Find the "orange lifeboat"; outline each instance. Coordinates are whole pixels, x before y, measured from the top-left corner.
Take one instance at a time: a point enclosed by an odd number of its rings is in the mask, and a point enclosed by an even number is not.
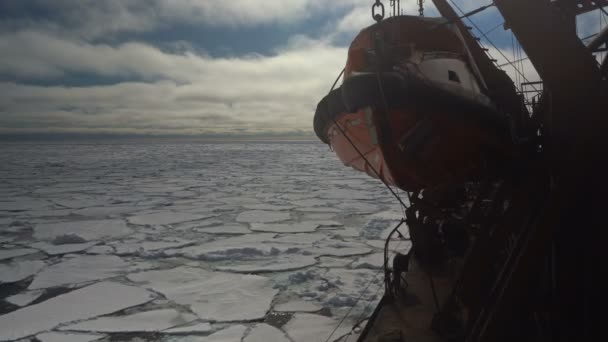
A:
[[[318,104],[314,121],[315,132],[322,141],[329,144],[344,164],[408,191],[413,191],[464,179],[480,165],[486,153],[507,135],[506,121],[483,91],[485,85],[458,32],[441,18],[427,18],[412,16],[394,16],[362,30],[350,46],[342,85],[325,96]]]

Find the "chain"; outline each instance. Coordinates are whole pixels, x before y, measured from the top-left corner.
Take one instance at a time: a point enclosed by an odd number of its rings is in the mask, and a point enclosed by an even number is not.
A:
[[[383,4],[380,0],[376,0],[374,4],[372,6],[372,18],[377,22],[379,22],[384,18],[385,14],[385,9]]]

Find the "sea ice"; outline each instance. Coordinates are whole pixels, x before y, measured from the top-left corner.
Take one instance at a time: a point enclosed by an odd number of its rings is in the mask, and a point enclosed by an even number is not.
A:
[[[100,207],[92,207],[79,209],[72,211],[73,214],[82,216],[100,218],[104,218],[108,216],[120,215],[121,214],[133,212],[138,210],[138,207],[130,206],[102,206]]]
[[[242,206],[246,209],[253,210],[262,210],[277,211],[290,210],[294,208],[294,206],[279,205],[265,204],[246,204]]]
[[[90,207],[101,206],[108,203],[109,198],[97,197],[85,197],[81,198],[65,198],[55,199],[52,201],[61,206],[72,209],[77,209]]]
[[[60,324],[104,315],[148,302],[154,298],[151,293],[143,289],[112,282],[101,282],[55,297],[41,303],[25,307],[4,315],[0,317],[0,341],[13,340],[36,334],[53,328]]]
[[[289,340],[282,331],[270,325],[263,323],[261,323],[254,326],[247,336],[243,340],[243,342],[290,342]]]
[[[93,334],[71,333],[48,332],[36,335],[36,339],[41,342],[90,342],[98,340],[105,337],[105,335]]]
[[[183,222],[187,222],[201,220],[215,216],[210,214],[204,215],[199,215],[187,213],[183,213],[168,211],[160,212],[144,214],[133,216],[127,218],[130,223],[138,225],[170,225],[179,223]]]
[[[339,213],[340,211],[341,210],[329,207],[301,207],[294,209],[297,211],[315,213]]]
[[[205,333],[209,332],[213,330],[213,328],[211,324],[207,322],[203,322],[201,323],[197,323],[193,325],[179,326],[172,328],[164,330],[163,333],[174,334],[178,334],[201,333]]]
[[[345,258],[322,257],[319,258],[320,262],[321,263],[317,266],[319,267],[330,268],[343,268],[350,264],[352,261],[351,259]]]
[[[76,284],[95,280],[99,280],[116,276],[123,273],[128,268],[129,264],[117,256],[111,255],[81,255],[69,258],[65,258],[60,262],[46,268],[41,272],[37,274],[28,288],[29,290],[71,284]]]
[[[181,305],[188,305],[201,319],[213,321],[245,321],[263,318],[270,307],[271,302],[278,291],[272,288],[269,278],[253,275],[242,275],[220,272],[213,272],[191,267],[179,267],[174,269],[151,271],[128,275],[129,279],[163,294],[169,299]]]
[[[332,338],[328,341],[334,341],[350,333],[351,327],[347,324],[343,324],[334,332],[333,332],[340,322],[329,317],[314,314],[304,313],[298,313],[285,325],[284,329],[294,342],[326,342],[331,334]]]
[[[110,254],[114,253],[114,249],[112,246],[106,245],[102,245],[98,246],[94,246],[86,250],[86,253],[91,254]]]
[[[126,224],[123,220],[113,219],[105,220],[91,220],[51,223],[44,223],[36,225],[34,229],[34,238],[41,240],[52,240],[58,237],[66,235],[76,235],[87,241],[119,237],[127,235],[133,232]]]
[[[318,222],[307,221],[309,222],[304,222],[288,224],[266,224],[252,223],[250,229],[253,231],[267,232],[284,233],[295,233],[314,232],[319,226]]]
[[[247,329],[247,327],[243,325],[234,325],[227,328],[218,331],[206,337],[197,339],[192,341],[209,342],[237,342],[242,340],[245,333]]]
[[[21,211],[37,209],[41,209],[49,206],[49,203],[46,201],[29,197],[17,197],[12,199],[9,201],[0,201],[0,211]]]
[[[30,245],[31,247],[39,249],[43,251],[49,255],[56,255],[72,253],[82,251],[87,249],[97,244],[98,242],[79,243],[71,244],[62,244],[56,245],[45,242],[38,242]]]
[[[194,321],[197,317],[188,313],[181,313],[176,310],[171,308],[140,312],[124,316],[109,316],[101,317],[86,321],[61,327],[60,330],[113,333],[124,332],[153,332],[167,329]]]
[[[152,254],[156,251],[160,251],[166,249],[172,248],[176,248],[193,244],[195,242],[176,238],[171,241],[132,241],[116,243],[112,245],[114,247],[116,255],[134,255],[132,254],[147,255]]]
[[[309,301],[298,300],[294,300],[289,302],[275,305],[273,309],[274,311],[285,312],[316,312],[322,309],[322,307],[316,304]]]
[[[23,261],[14,261],[10,263],[6,264],[0,264],[0,283],[10,283],[20,281],[29,277],[37,273],[47,265],[43,261],[37,260],[29,261],[31,260],[25,260]]]
[[[28,291],[24,292],[5,298],[6,301],[18,306],[21,307],[28,305],[34,301],[42,295],[44,291],[40,290],[35,290],[31,291]]]
[[[277,243],[273,241],[274,234],[266,233],[248,234],[214,241],[196,246],[187,247],[180,249],[167,250],[164,254],[168,256],[183,256],[192,259],[206,260],[210,261],[229,260],[250,260],[253,258],[260,258],[277,255],[283,252],[291,251],[295,251],[303,247],[292,244]]]
[[[316,264],[316,259],[310,256],[294,255],[287,255],[274,258],[258,260],[254,262],[243,264],[232,263],[232,264],[225,266],[220,266],[216,267],[216,270],[240,273],[250,273],[275,272],[293,270],[311,266]]]
[[[290,219],[290,214],[283,212],[268,211],[258,210],[251,210],[242,212],[237,216],[236,221],[240,222],[249,223],[269,223],[283,221]]]
[[[384,252],[376,253],[371,254],[361,257],[356,261],[352,263],[351,267],[355,269],[366,268],[375,269],[383,267],[384,263]]]
[[[251,230],[244,226],[235,224],[233,225],[225,225],[209,227],[199,228],[194,229],[198,232],[210,234],[231,234],[229,235],[244,234],[251,233]]]
[[[4,249],[0,250],[0,260],[4,260],[32,254],[39,252],[38,250],[26,248],[20,248],[18,249]]]

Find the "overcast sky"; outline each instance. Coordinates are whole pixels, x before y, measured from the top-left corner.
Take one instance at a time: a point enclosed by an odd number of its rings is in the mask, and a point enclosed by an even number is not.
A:
[[[1,0],[0,6],[0,133],[58,132],[142,134],[262,134],[311,135],[314,109],[345,63],[347,46],[359,30],[373,23],[370,12],[371,0],[54,0]],[[503,22],[496,9],[492,8],[472,18],[486,32]],[[488,34],[506,55],[513,57],[510,32],[499,28]],[[464,10],[471,10],[489,2],[481,0],[456,0]],[[401,1],[406,13],[417,14],[416,0]],[[426,15],[436,15],[430,0],[426,0]]]

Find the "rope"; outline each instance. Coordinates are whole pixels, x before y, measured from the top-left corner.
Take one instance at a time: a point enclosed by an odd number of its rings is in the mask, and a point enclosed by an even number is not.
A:
[[[403,201],[400,197],[388,184],[380,174],[374,167],[360,150],[356,146],[350,138],[346,133],[345,129],[342,128],[338,123],[335,118],[332,117],[332,120],[338,129],[347,140],[354,149],[370,168],[378,178],[398,201],[402,207],[406,208],[408,207]],[[333,90],[337,82],[342,75],[346,69],[343,69],[335,81],[330,90],[330,92]],[[386,102],[386,99],[383,100]]]
[[[530,82],[514,65],[497,46],[488,38],[486,34],[483,33],[480,29],[470,18],[466,17],[466,18],[482,35],[499,53],[508,63],[510,65],[515,68],[515,69],[522,77],[526,82]],[[457,10],[463,14],[464,14],[464,12],[453,0],[449,0],[454,6]],[[533,85],[532,87],[535,91],[539,91]]]
[[[374,275],[370,281],[367,285],[361,292],[359,296],[356,300],[354,304],[351,306],[347,312],[342,318],[338,324],[333,330],[326,340],[324,341],[326,342],[330,341],[331,338],[349,315],[354,308],[362,298],[363,296],[366,292],[369,287],[376,279],[378,275],[382,270],[380,268]]]

